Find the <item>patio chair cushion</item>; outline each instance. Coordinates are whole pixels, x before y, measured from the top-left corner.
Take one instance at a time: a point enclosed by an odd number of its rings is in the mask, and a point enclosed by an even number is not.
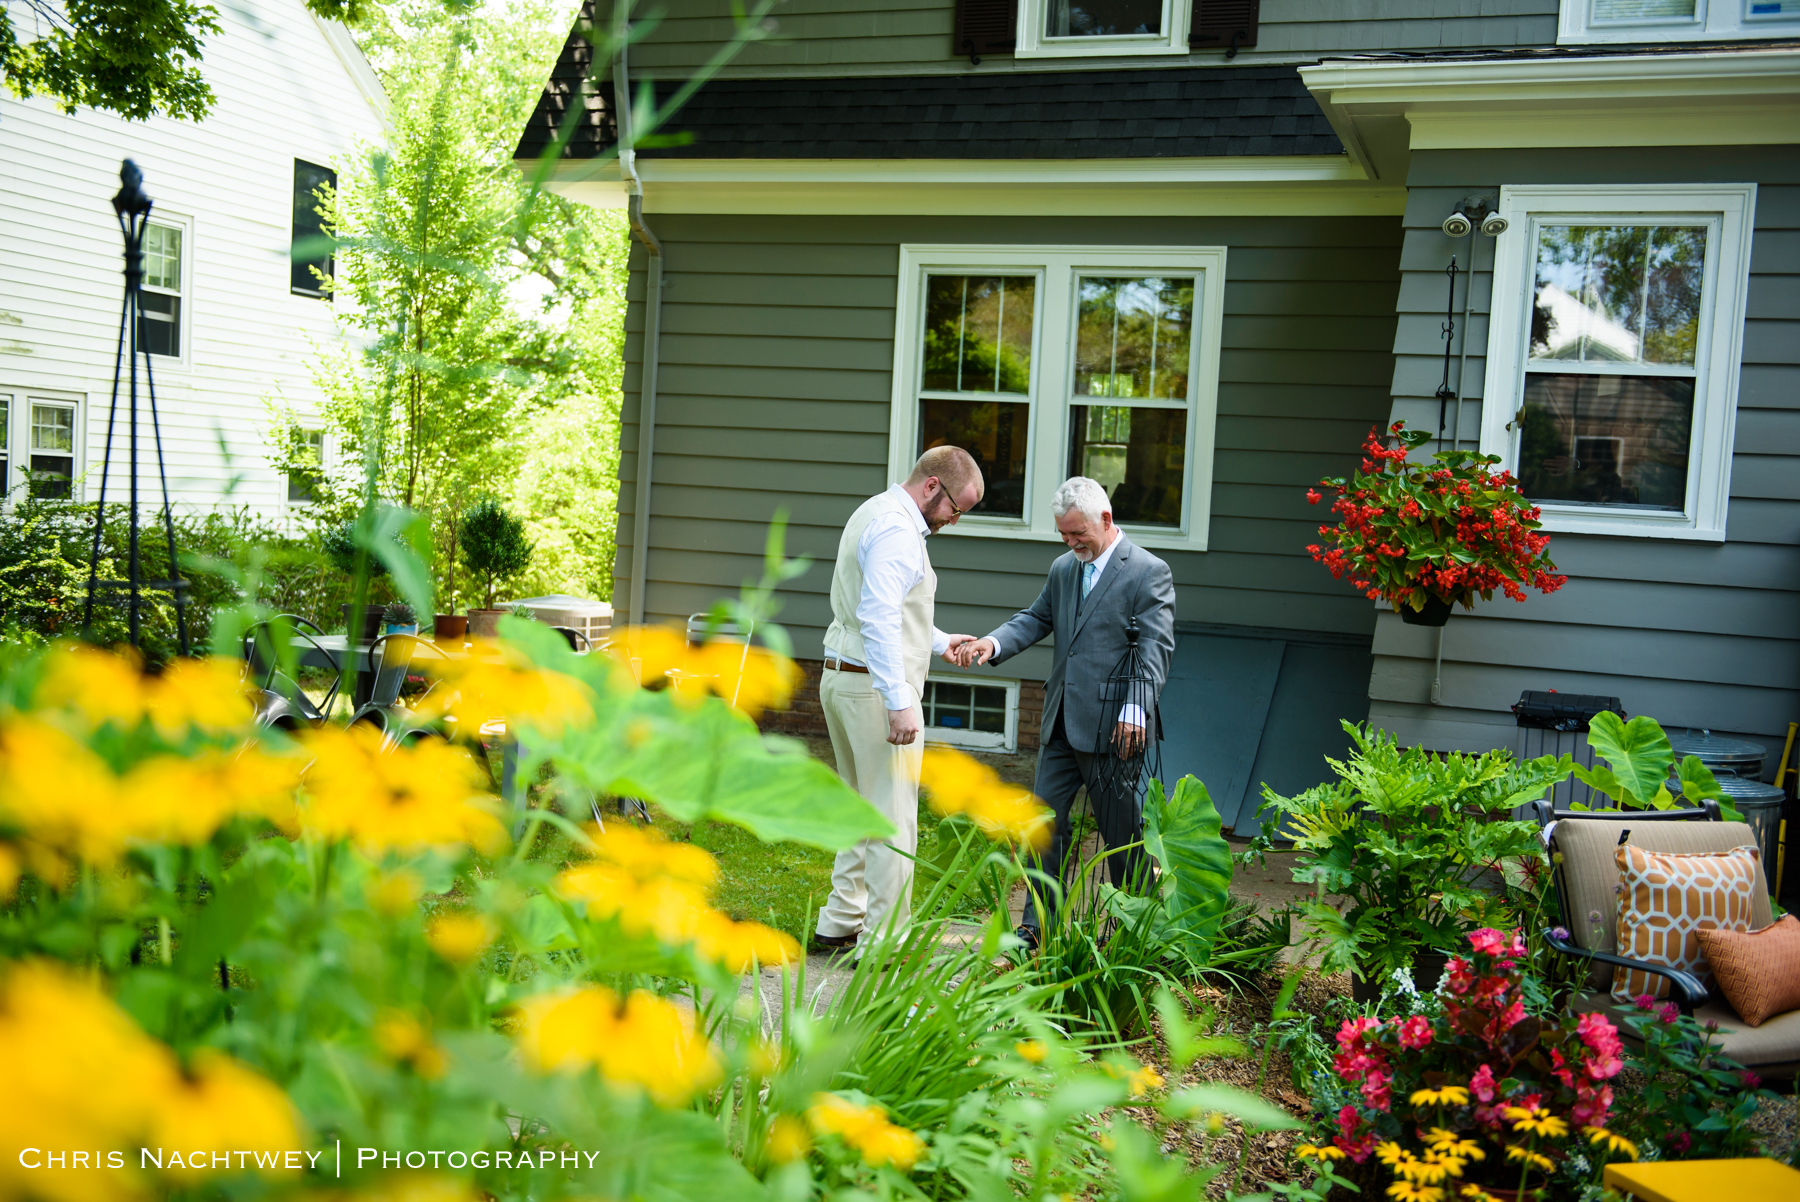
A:
[[[1750,931],[1751,898],[1758,884],[1758,849],[1751,845],[1720,853],[1658,853],[1627,843],[1614,850],[1621,888],[1617,941],[1622,955],[1691,972],[1710,988],[1713,980],[1700,947],[1699,932],[1707,927],[1742,932]],[[1661,999],[1669,993],[1668,979],[1636,969],[1616,968],[1611,996],[1624,1003],[1645,994]]]
[[[1564,922],[1578,947],[1608,953],[1616,952],[1616,919],[1619,903],[1619,876],[1614,854],[1622,830],[1629,830],[1631,844],[1652,852],[1721,852],[1757,841],[1746,823],[1700,822],[1633,822],[1629,819],[1593,819],[1569,818],[1558,822],[1553,833],[1554,849],[1563,858],[1561,879]],[[1758,865],[1758,887],[1752,900],[1750,928],[1759,928],[1773,922],[1767,886]],[[1588,989],[1607,990],[1613,969],[1597,962],[1589,973]]]
[[[1755,931],[1740,933],[1720,929],[1699,931],[1698,937],[1705,957],[1726,999],[1749,1026],[1758,1028],[1773,1015],[1800,1008],[1800,920],[1788,914],[1775,923]]]
[[[1764,1078],[1791,1079],[1800,1073],[1800,1008],[1776,1015],[1759,1027],[1751,1027],[1724,1001],[1713,1001],[1697,1008],[1693,1016],[1699,1023],[1716,1022],[1719,1030],[1712,1038],[1714,1044],[1723,1055],[1755,1071]],[[1634,1047],[1639,1043],[1623,1018],[1637,1013],[1633,1006],[1617,1004],[1604,992],[1587,992],[1574,995],[1569,1004],[1573,1013],[1599,1012],[1612,1021],[1622,1037]]]

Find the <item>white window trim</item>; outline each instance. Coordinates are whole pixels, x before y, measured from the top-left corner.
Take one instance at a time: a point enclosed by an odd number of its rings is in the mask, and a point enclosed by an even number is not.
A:
[[[1563,44],[1642,43],[1771,38],[1800,32],[1800,17],[1783,14],[1760,18],[1749,13],[1751,0],[1697,0],[1695,17],[1653,18],[1635,21],[1591,21],[1594,0],[1561,0],[1557,43]]]
[[[1501,189],[1500,210],[1510,225],[1497,241],[1483,409],[1481,450],[1502,457],[1504,467],[1516,471],[1517,434],[1512,425],[1521,405],[1535,264],[1535,219],[1610,221],[1645,216],[1664,218],[1708,218],[1717,222],[1717,237],[1709,237],[1703,281],[1703,305],[1696,351],[1696,405],[1686,513],[1661,516],[1634,511],[1542,504],[1544,528],[1551,532],[1653,537],[1718,542],[1725,538],[1756,184],[1737,184],[1577,186],[1508,186]]]
[[[4,501],[9,510],[26,497],[26,471],[32,452],[31,444],[32,406],[40,403],[67,407],[74,410],[70,501],[82,501],[84,492],[83,483],[88,461],[87,448],[88,417],[92,398],[87,394],[23,388],[0,388],[0,395],[9,396],[7,464]]]
[[[166,370],[187,371],[193,366],[193,288],[195,251],[194,242],[194,219],[190,216],[153,210],[146,223],[176,228],[181,231],[181,252],[180,327],[179,333],[181,354],[177,356],[151,355],[153,373]]]
[[[322,418],[309,417],[302,420],[318,421],[318,426],[300,425],[302,432],[320,434],[320,460],[318,471],[322,477],[330,461],[331,435]],[[289,490],[292,473],[282,471],[280,475],[279,498],[284,511],[306,511],[317,505],[318,501],[305,501],[289,499]]]
[[[1012,246],[1001,249],[988,245],[902,245],[897,296],[889,461],[890,481],[903,481],[916,460],[923,284],[928,269],[1038,275],[1032,349],[1031,436],[1022,519],[971,516],[941,530],[939,536],[997,537],[1031,541],[1061,541],[1047,504],[1065,476],[1068,459],[1068,403],[1076,311],[1071,299],[1075,275],[1090,271],[1193,272],[1200,276],[1190,354],[1190,388],[1184,524],[1180,529],[1122,524],[1136,544],[1153,549],[1206,551],[1209,537],[1226,255],[1225,247]],[[1046,337],[1053,305],[1059,312],[1061,342],[1051,354]]]
[[[933,673],[928,675],[927,680],[941,683],[1006,689],[1006,728],[1004,734],[928,725],[923,728],[925,743],[981,750],[1012,752],[1016,750],[1020,692],[1020,681],[1015,679],[993,678],[977,675],[956,675]]]
[[[1015,58],[1078,58],[1161,55],[1186,55],[1192,6],[1182,0],[1164,0],[1163,34],[1108,37],[1046,38],[1042,32],[1045,26],[1046,0],[1019,0],[1018,33],[1014,54]]]

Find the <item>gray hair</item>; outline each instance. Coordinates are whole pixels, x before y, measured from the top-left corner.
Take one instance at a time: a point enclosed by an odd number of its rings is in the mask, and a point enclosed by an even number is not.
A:
[[[1089,521],[1099,524],[1101,516],[1112,512],[1110,500],[1102,485],[1090,478],[1077,476],[1065,481],[1057,490],[1051,502],[1052,518],[1060,519],[1071,509],[1079,510]]]

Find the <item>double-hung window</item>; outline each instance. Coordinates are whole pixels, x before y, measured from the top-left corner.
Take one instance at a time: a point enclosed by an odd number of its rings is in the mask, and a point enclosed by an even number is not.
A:
[[[290,464],[287,479],[286,499],[291,504],[310,504],[318,501],[324,462],[324,431],[320,429],[303,429],[298,432],[296,455]]]
[[[1558,42],[1579,44],[1617,42],[1639,43],[1789,37],[1800,31],[1800,0],[1561,0]]]
[[[1063,479],[1080,474],[1099,481],[1111,497],[1115,520],[1146,546],[1204,550],[1208,532],[1224,248],[1008,248],[905,246],[897,307],[895,388],[890,443],[891,478],[902,480],[920,452],[946,443],[968,449],[983,469],[987,494],[966,520],[951,528],[959,533],[1048,540],[1057,537],[1048,502]]]
[[[1724,537],[1755,185],[1504,188],[1500,207],[1510,224],[1497,247],[1483,436],[1483,450],[1502,455],[1553,531],[1718,539]]]
[[[335,193],[337,182],[335,170],[295,158],[292,209],[290,291],[296,295],[325,298],[330,296],[324,284],[333,274],[334,262],[320,210],[320,194],[329,196]]]
[[[1186,54],[1191,0],[1021,0],[1019,34],[1015,54],[1020,57],[1061,57],[1111,55]]]
[[[144,228],[143,250],[144,274],[140,293],[139,348],[151,354],[179,359],[183,352],[183,256],[184,230],[177,226],[149,222]]]
[[[73,482],[76,472],[78,406],[75,402],[29,396],[28,466],[30,474],[30,495],[42,498],[70,499],[73,495]]]

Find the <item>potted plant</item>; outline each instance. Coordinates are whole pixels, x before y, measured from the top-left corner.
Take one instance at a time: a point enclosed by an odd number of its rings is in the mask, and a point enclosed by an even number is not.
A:
[[[1406,430],[1404,422],[1395,422],[1386,436],[1370,431],[1359,472],[1349,478],[1325,478],[1319,484],[1339,493],[1331,508],[1339,524],[1318,527],[1323,542],[1307,547],[1312,556],[1372,599],[1387,601],[1410,624],[1442,626],[1455,602],[1471,609],[1475,595],[1490,601],[1495,590],[1523,602],[1527,586],[1549,594],[1566,583],[1546,554],[1550,536],[1538,532],[1540,512],[1518,489],[1511,473],[1492,470],[1500,458],[1464,450],[1438,451],[1426,465],[1408,459],[1411,452],[1432,439],[1428,432]],[[1315,487],[1305,494],[1315,505],[1324,497]]]
[[[1327,1145],[1302,1145],[1301,1157],[1321,1161],[1379,1159],[1395,1179],[1386,1192],[1394,1198],[1495,1200],[1524,1199],[1544,1187],[1577,1150],[1582,1159],[1567,1166],[1597,1185],[1608,1160],[1637,1159],[1637,1141],[1615,1129],[1613,1078],[1624,1068],[1622,1040],[1613,1024],[1599,1013],[1542,1018],[1526,1010],[1528,953],[1521,936],[1484,928],[1468,935],[1471,955],[1452,959],[1440,1012],[1349,1019],[1337,1031],[1333,1072],[1347,1101],[1334,1117],[1335,1134]]]
[[[1430,988],[1478,915],[1496,899],[1473,882],[1486,868],[1538,853],[1536,823],[1510,820],[1510,810],[1541,797],[1572,771],[1571,757],[1517,761],[1506,751],[1438,755],[1418,748],[1401,751],[1391,733],[1343,722],[1354,746],[1346,761],[1327,760],[1339,778],[1287,799],[1265,785],[1258,817],[1263,826],[1249,853],[1262,857],[1290,839],[1297,856],[1292,879],[1319,887],[1316,899],[1296,906],[1305,935],[1299,942],[1320,950],[1326,971],[1350,971],[1358,1000],[1375,997],[1396,968],[1410,968],[1419,987]]]
[[[358,546],[355,537],[355,522],[349,521],[328,530],[322,536],[323,550],[329,563],[346,577],[355,577]],[[387,568],[377,555],[368,555],[365,560],[371,595],[361,607],[361,624],[355,636],[363,640],[372,640],[381,634],[384,621],[383,605],[376,601],[372,596],[385,581]],[[340,607],[346,632],[351,632],[351,622],[357,608],[354,602],[345,602]]]
[[[395,602],[386,606],[384,613],[386,634],[418,634],[419,625],[415,611],[411,605],[405,602]]]
[[[487,496],[474,503],[464,515],[458,531],[462,563],[481,584],[485,605],[469,611],[469,631],[470,635],[493,636],[498,620],[508,612],[494,607],[499,586],[529,567],[533,549],[527,537],[523,520],[507,512],[497,499]]]

